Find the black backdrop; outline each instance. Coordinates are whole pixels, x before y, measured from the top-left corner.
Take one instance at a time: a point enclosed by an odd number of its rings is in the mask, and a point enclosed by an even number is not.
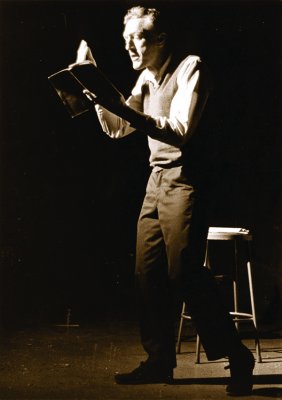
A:
[[[79,1],[27,2],[1,1],[1,260],[1,317],[4,325],[43,322],[63,322],[68,309],[72,309],[72,319],[92,323],[105,312],[128,317],[133,311],[133,282],[135,226],[148,173],[146,139],[139,133],[119,141],[110,140],[101,131],[95,115],[89,113],[75,119],[71,119],[50,86],[46,77],[74,61],[77,46],[81,38],[87,39],[101,68],[127,96],[136,78],[123,47],[122,35],[122,20],[125,10],[136,3],[129,1]],[[243,226],[251,229],[254,234],[255,287],[260,321],[264,323],[277,323],[281,310],[280,217],[281,213],[280,138],[279,96],[280,92],[280,8],[278,2],[156,1],[156,5],[169,17],[175,41],[189,53],[200,54],[209,65],[215,77],[214,126],[220,146],[214,163],[215,179],[212,195],[214,205],[210,224],[217,226]]]

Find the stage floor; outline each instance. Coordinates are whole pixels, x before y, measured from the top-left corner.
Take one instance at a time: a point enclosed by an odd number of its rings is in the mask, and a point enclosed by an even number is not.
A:
[[[59,400],[63,399],[76,400],[154,400],[161,399],[182,400],[213,399],[217,400],[226,398],[225,387],[228,383],[229,372],[223,368],[228,364],[226,358],[215,362],[207,362],[204,353],[201,353],[201,364],[195,364],[195,337],[186,338],[182,345],[181,354],[178,355],[178,366],[175,370],[175,385],[157,384],[126,386],[114,384],[113,374],[118,371],[130,371],[146,358],[139,343],[138,329],[136,322],[107,320],[98,322],[90,326],[74,326],[69,328],[51,325],[34,328],[23,328],[1,334],[0,353],[0,400],[13,399]],[[254,385],[253,396],[243,397],[260,400],[272,398],[282,399],[282,343],[281,332],[263,334],[261,340],[263,362],[256,364],[254,372]],[[254,352],[254,339],[247,338],[243,342]]]

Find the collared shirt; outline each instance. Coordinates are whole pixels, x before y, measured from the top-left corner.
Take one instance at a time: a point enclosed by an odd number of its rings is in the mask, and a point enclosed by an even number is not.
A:
[[[156,89],[159,85],[159,81],[160,82],[167,68],[171,61],[172,57],[172,55],[169,55],[168,57],[155,76],[151,71],[146,69],[145,71],[146,71],[145,81],[149,81],[152,82],[153,85]]]
[[[171,101],[169,116],[153,116],[157,127],[160,133],[157,141],[162,142],[162,135],[165,143],[169,144],[171,138],[171,145],[180,149],[189,139],[193,133],[201,116],[209,94],[210,86],[206,71],[199,57],[190,55],[183,60],[177,78],[177,89]],[[115,115],[99,105],[95,106],[100,123],[104,132],[113,138],[121,138],[131,133],[135,130],[128,122]],[[138,111],[143,112],[143,102],[142,87],[146,82],[151,81],[157,88],[171,60],[170,56],[165,62],[156,76],[146,69],[142,71],[134,87],[130,96],[125,102],[128,106]]]

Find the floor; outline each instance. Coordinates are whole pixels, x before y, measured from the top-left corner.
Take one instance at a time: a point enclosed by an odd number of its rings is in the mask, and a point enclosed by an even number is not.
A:
[[[43,327],[19,329],[1,334],[0,355],[0,400],[12,399],[59,400],[63,399],[76,400],[134,400],[146,400],[169,399],[173,400],[222,399],[227,398],[225,391],[229,373],[224,367],[228,362],[224,359],[213,362],[207,362],[204,353],[201,353],[201,364],[195,364],[195,337],[186,337],[182,344],[181,354],[178,355],[178,366],[175,372],[175,385],[157,384],[126,386],[115,384],[113,376],[116,371],[129,371],[137,366],[144,356],[139,340],[137,325],[134,321],[101,321],[91,326],[74,325],[64,326],[51,325]],[[257,363],[254,372],[254,387],[252,396],[245,396],[244,399],[282,399],[282,334],[263,334],[261,340],[263,363]],[[244,343],[254,352],[254,339],[244,338]]]

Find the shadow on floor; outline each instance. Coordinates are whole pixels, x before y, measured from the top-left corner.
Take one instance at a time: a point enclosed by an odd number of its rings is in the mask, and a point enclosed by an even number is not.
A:
[[[224,385],[228,384],[230,378],[226,377],[213,377],[211,378],[186,378],[174,379],[174,383],[172,384],[179,385],[195,385],[193,384],[202,385]],[[253,380],[254,384],[260,385],[269,384],[280,384],[282,381],[282,375],[278,374],[276,375],[258,375],[254,376]],[[281,388],[280,391],[282,390]]]
[[[282,398],[282,389],[278,387],[273,387],[269,388],[263,388],[253,389],[253,396],[271,397],[275,398],[280,399]]]

